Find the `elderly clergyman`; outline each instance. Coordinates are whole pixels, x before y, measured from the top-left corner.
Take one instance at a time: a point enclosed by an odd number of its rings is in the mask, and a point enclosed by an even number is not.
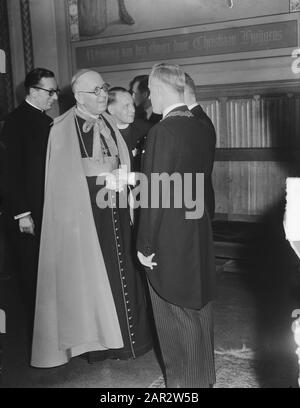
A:
[[[72,87],[77,105],[55,120],[49,139],[45,187],[45,203],[42,227],[32,359],[32,365],[36,367],[51,367],[66,363],[71,357],[88,352],[89,361],[108,358],[124,359],[140,355],[151,349],[151,337],[149,331],[144,292],[140,276],[136,273],[131,256],[131,230],[129,209],[118,206],[122,195],[127,194],[127,188],[117,185],[115,190],[107,185],[102,174],[113,174],[123,165],[130,171],[130,161],[127,146],[110,115],[106,114],[108,86],[99,73],[89,70],[81,70],[72,78]]]

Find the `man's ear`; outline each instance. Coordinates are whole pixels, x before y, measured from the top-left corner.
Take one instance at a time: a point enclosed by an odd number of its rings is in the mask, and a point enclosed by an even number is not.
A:
[[[38,90],[34,88],[29,88],[28,96],[31,96],[29,97],[34,98],[36,95],[38,91]]]
[[[107,112],[108,110],[109,114],[114,115],[114,111],[113,104],[109,104],[107,107]]]
[[[143,93],[143,97],[145,100],[149,98],[150,94],[150,91],[144,91]]]
[[[82,105],[83,104],[82,97],[81,93],[77,92],[74,93],[74,97],[76,101],[76,102]]]

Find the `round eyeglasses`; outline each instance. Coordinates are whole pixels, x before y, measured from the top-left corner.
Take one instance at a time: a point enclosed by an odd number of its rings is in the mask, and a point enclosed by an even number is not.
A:
[[[56,92],[57,97],[59,95],[60,91],[57,87],[57,89],[46,89],[41,87],[35,86],[32,88],[43,90],[47,92],[48,92],[49,96],[52,97]]]
[[[79,92],[84,93],[95,94],[97,96],[99,96],[102,90],[106,93],[108,92],[110,85],[108,83],[104,83],[101,87],[99,86],[95,87],[94,91],[89,91],[79,90],[75,92]]]

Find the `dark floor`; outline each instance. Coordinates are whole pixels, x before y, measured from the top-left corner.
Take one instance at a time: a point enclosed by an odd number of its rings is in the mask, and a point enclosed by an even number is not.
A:
[[[298,366],[291,326],[293,320],[291,316],[293,310],[300,307],[300,261],[294,256],[287,243],[271,229],[265,232],[263,241],[257,242],[251,249],[253,257],[236,261],[218,258],[218,288],[214,308],[215,330],[215,351],[217,378],[216,388],[280,388],[297,387]],[[135,360],[123,361],[108,360],[90,365],[81,357],[73,358],[67,365],[50,369],[36,369],[28,366],[29,356],[28,345],[25,340],[26,336],[23,309],[20,302],[14,278],[6,279],[4,275],[0,280],[0,309],[6,310],[7,320],[7,334],[1,335],[3,342],[3,356],[2,387],[13,388],[67,387],[76,388],[87,388],[91,387],[104,388],[130,388],[163,387],[160,368],[153,350]]]
[[[219,275],[218,284],[218,295],[214,304],[215,326],[215,340],[217,379],[216,388],[236,388],[266,387],[279,388],[296,387],[298,372],[297,358],[294,353],[295,349],[291,328],[291,309],[285,308],[286,314],[282,313],[278,314],[275,308],[273,318],[264,320],[265,311],[260,310],[256,299],[249,289],[249,278],[244,274],[223,272]],[[74,358],[67,364],[58,368],[46,369],[36,369],[28,366],[29,355],[27,344],[23,341],[26,337],[25,329],[22,323],[24,317],[23,312],[14,290],[14,281],[1,282],[11,293],[9,304],[7,304],[7,332],[4,337],[4,351],[3,362],[2,387],[15,388],[66,387],[79,388],[84,387],[111,388],[150,387],[161,386],[161,371],[153,351],[135,360],[123,361],[108,360],[90,365],[83,359],[79,357]]]

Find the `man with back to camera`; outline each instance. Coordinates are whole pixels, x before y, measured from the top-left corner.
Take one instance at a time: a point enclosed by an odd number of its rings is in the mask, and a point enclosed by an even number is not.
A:
[[[29,321],[29,332],[32,336],[39,245],[43,205],[45,166],[46,152],[49,132],[53,119],[46,114],[58,97],[58,89],[56,80],[53,72],[44,68],[35,68],[26,75],[24,84],[26,92],[26,98],[15,110],[8,115],[5,121],[2,133],[2,139],[5,147],[4,186],[4,204],[8,228],[13,247],[11,248],[12,256],[20,257],[20,265],[16,266],[22,295]]]
[[[155,112],[163,114],[163,119],[151,129],[148,135],[141,169],[149,183],[141,183],[141,194],[148,198],[148,206],[141,207],[137,246],[139,260],[146,268],[154,316],[165,369],[167,387],[183,387],[208,388],[215,383],[212,307],[215,285],[215,268],[211,222],[204,200],[204,190],[198,185],[197,178],[209,171],[208,146],[209,131],[203,123],[201,130],[199,121],[189,110],[184,103],[184,94],[185,78],[182,69],[176,65],[166,64],[157,64],[152,68],[149,83],[152,105]],[[156,195],[150,182],[154,176],[164,174],[180,177],[184,190],[178,188],[181,184],[171,183],[168,189],[160,185],[158,205],[151,206],[152,200]],[[180,206],[173,204],[175,194],[179,192],[181,198],[183,190],[185,196],[195,197],[199,195],[197,204],[204,210],[189,215],[189,205],[185,203]],[[191,174],[193,182],[186,185],[184,177]],[[162,205],[169,200],[170,206]]]
[[[129,86],[131,95],[132,94],[134,102],[136,109],[136,117],[146,120],[152,125],[156,124],[161,119],[161,115],[154,112],[153,111],[150,98],[149,99],[150,93],[148,85],[149,75],[138,75],[132,79]]]

